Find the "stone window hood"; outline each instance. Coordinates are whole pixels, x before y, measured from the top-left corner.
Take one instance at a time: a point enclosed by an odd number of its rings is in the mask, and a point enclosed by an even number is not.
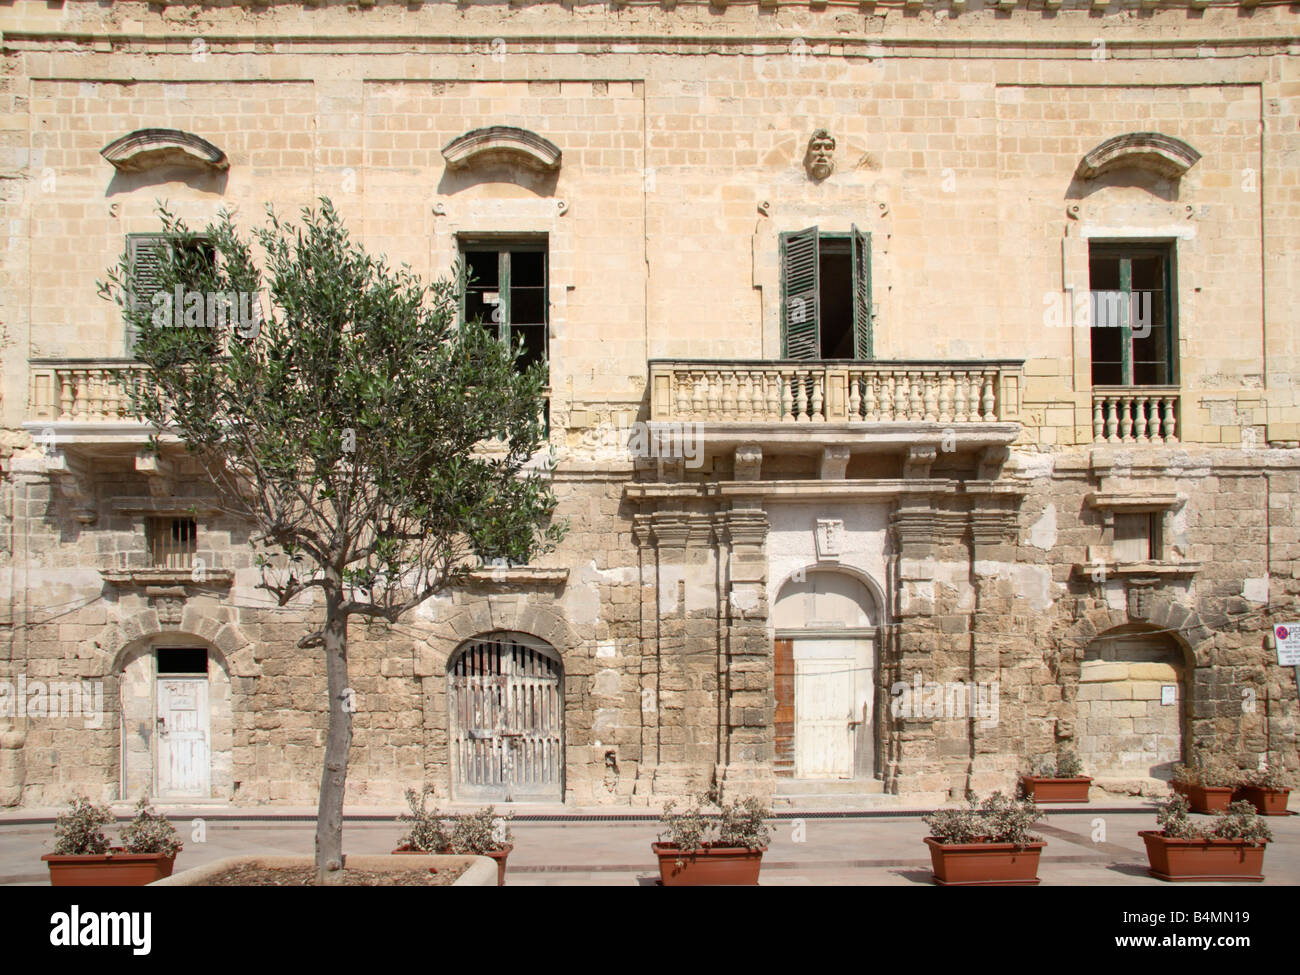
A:
[[[225,153],[213,144],[194,134],[175,129],[149,128],[134,131],[110,143],[101,150],[101,155],[120,172],[139,172],[164,164],[180,164],[194,168],[223,171],[229,168],[229,161]]]
[[[1179,139],[1154,132],[1132,132],[1110,138],[1101,143],[1083,157],[1078,168],[1078,177],[1089,180],[1113,170],[1132,167],[1146,169],[1169,179],[1178,179],[1200,160],[1201,154],[1187,143]]]
[[[554,144],[540,135],[525,129],[511,126],[491,126],[470,131],[449,142],[441,151],[448,168],[454,170],[489,164],[506,163],[545,172],[557,171],[561,164],[561,150]]]

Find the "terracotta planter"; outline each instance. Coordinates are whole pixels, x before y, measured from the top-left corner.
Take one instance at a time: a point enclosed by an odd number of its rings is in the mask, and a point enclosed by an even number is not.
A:
[[[48,864],[51,886],[143,886],[171,876],[176,856],[158,853],[144,854],[129,854],[118,848],[113,848],[106,854],[72,855],[45,854],[40,858]]]
[[[1219,839],[1179,839],[1163,836],[1158,830],[1139,832],[1146,844],[1150,875],[1166,881],[1262,881],[1264,877],[1262,871],[1265,844],[1251,845],[1241,840]]]
[[[662,886],[758,885],[762,857],[767,848],[752,850],[742,847],[709,847],[683,853],[675,844],[652,842],[652,849],[658,858]]]
[[[935,880],[940,885],[1034,885],[1040,883],[1037,873],[1040,854],[1046,843],[1041,840],[1020,846],[1012,843],[943,843],[933,837],[925,837],[925,843],[929,846]]]
[[[1021,780],[1027,796],[1039,804],[1072,802],[1077,803],[1087,803],[1092,777],[1083,776],[1063,778],[1024,775]]]
[[[1275,789],[1256,786],[1242,786],[1234,795],[1234,799],[1240,798],[1252,803],[1259,814],[1270,816],[1285,816],[1291,814],[1288,808],[1290,788]]]
[[[1191,812],[1206,814],[1225,811],[1232,800],[1234,792],[1234,787],[1211,787],[1192,785],[1187,787],[1186,795]]]
[[[499,850],[485,852],[479,855],[489,857],[496,863],[498,882],[498,886],[505,886],[507,858],[513,849],[513,844],[508,844]],[[424,851],[415,850],[406,845],[391,851],[395,854],[419,854],[424,855]],[[440,855],[451,855],[451,850],[442,850]]]

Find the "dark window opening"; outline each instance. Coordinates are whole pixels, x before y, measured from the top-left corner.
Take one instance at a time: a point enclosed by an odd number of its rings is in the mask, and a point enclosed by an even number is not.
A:
[[[466,242],[462,245],[464,273],[462,319],[467,322],[479,321],[494,335],[514,348],[523,346],[516,364],[521,371],[535,363],[546,362],[548,354],[548,335],[547,251],[544,243],[528,241],[512,241],[497,243]]]
[[[1162,244],[1093,244],[1090,253],[1090,327],[1092,362],[1092,381],[1095,386],[1154,386],[1175,384],[1172,248]]]
[[[149,518],[146,529],[152,565],[157,568],[178,569],[189,569],[193,567],[197,546],[197,530],[195,520],[187,518],[164,518]]]
[[[806,360],[869,360],[874,358],[871,289],[870,235],[853,227],[849,234],[821,234],[816,226],[797,232],[780,235],[782,358]]]
[[[853,282],[852,261],[848,240],[824,240],[820,244],[820,275],[821,279],[820,312],[820,358],[825,359],[855,359],[853,305]]]
[[[206,648],[160,648],[156,650],[157,673],[161,675],[166,674],[178,675],[183,674],[206,674],[208,669],[208,656]]]

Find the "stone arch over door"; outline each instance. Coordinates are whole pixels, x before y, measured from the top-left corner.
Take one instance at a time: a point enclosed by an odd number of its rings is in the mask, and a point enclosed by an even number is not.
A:
[[[219,650],[191,634],[170,632],[156,634],[134,641],[117,655],[120,663],[116,672],[120,702],[119,783],[121,798],[130,800],[146,794],[162,801],[228,800],[233,795],[233,690],[230,665]],[[160,652],[192,651],[207,663],[203,672],[169,673],[167,663],[160,664]],[[199,760],[207,764],[203,770],[192,770],[184,780],[173,771],[178,764],[188,766]],[[181,738],[201,738],[201,750],[187,744],[188,758],[181,759]],[[180,727],[176,716],[193,712],[194,723]]]
[[[564,667],[559,654],[546,642],[526,633],[497,630],[465,641],[448,659],[447,672],[448,729],[452,794],[457,799],[508,801],[563,801],[565,761],[564,722]]]
[[[145,793],[155,797],[158,783],[158,648],[203,650],[207,661],[208,790],[205,799],[229,799],[233,794],[234,701],[236,680],[260,676],[260,667],[253,656],[253,646],[235,624],[215,619],[187,606],[180,628],[162,628],[155,610],[142,611],[107,627],[96,644],[102,673],[106,682],[106,697],[116,697],[118,716],[118,788],[121,799],[134,799]]]
[[[818,565],[795,573],[783,583],[773,604],[775,716],[775,774],[781,777],[829,779],[868,779],[876,776],[880,721],[879,660],[877,634],[882,609],[877,587],[841,567]]]

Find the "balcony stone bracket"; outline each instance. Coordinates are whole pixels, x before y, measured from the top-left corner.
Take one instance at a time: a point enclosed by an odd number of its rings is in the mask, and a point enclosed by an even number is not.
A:
[[[762,459],[762,449],[760,445],[753,443],[737,446],[734,452],[734,478],[738,481],[756,481],[760,479]]]
[[[845,445],[829,445],[822,449],[819,467],[819,475],[822,480],[844,480],[851,454],[849,447]]]
[[[149,451],[138,451],[135,457],[135,470],[145,476],[150,493],[154,498],[165,498],[173,496],[175,492],[175,471],[171,462]]]
[[[93,524],[97,517],[92,469],[84,462],[62,450],[52,450],[44,459],[44,470],[57,485],[63,496],[72,503],[73,514],[77,521],[83,524]]]

